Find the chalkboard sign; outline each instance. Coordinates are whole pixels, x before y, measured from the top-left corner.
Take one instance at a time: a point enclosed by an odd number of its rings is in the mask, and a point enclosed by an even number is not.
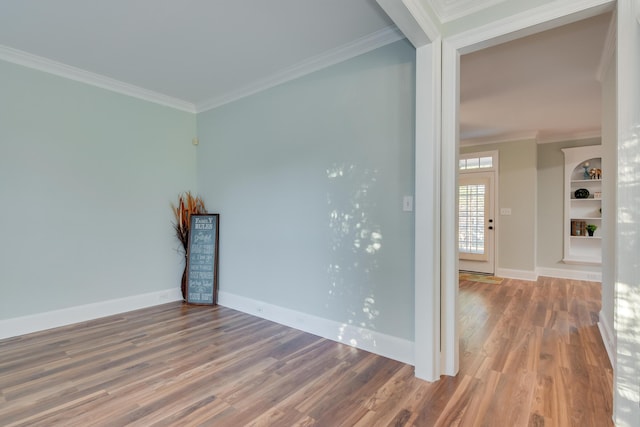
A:
[[[200,304],[213,305],[217,303],[217,279],[219,214],[192,214],[190,220],[190,226],[188,246],[187,269],[187,283],[186,292],[187,302],[193,304]]]

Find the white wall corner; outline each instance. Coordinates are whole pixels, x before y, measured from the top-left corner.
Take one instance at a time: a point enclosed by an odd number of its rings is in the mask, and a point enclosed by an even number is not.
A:
[[[412,0],[377,0],[378,4],[391,19],[398,28],[416,48],[424,46],[428,44],[434,39],[431,31],[426,31],[416,18],[405,3]]]
[[[536,281],[538,277],[537,271],[521,270],[500,268],[496,268],[496,276],[504,278],[508,278],[513,279],[531,281]]]
[[[429,5],[419,0],[402,0],[402,2],[411,15],[415,20],[419,26],[421,31],[426,35],[431,42],[434,42],[442,37],[442,32],[439,27],[439,23],[434,20],[426,9]]]
[[[577,280],[591,281],[600,282],[602,281],[602,272],[589,271],[575,270],[554,268],[538,267],[536,270],[538,276],[542,276],[560,278],[564,279]]]
[[[220,290],[218,303],[222,306],[271,321],[334,341],[360,349],[410,365],[414,365],[414,346],[412,341],[380,333],[372,330],[327,319],[246,297],[241,296],[226,292]]]
[[[158,305],[182,300],[180,289],[176,288],[122,298],[110,300],[41,313],[13,318],[0,320],[0,339],[8,338],[91,320],[117,314]]]
[[[390,26],[358,39],[352,42],[303,61],[257,81],[239,89],[205,101],[195,105],[198,114],[237,100],[260,92],[311,73],[328,67],[400,40],[404,39],[404,35],[394,26]]]
[[[605,348],[611,364],[615,372],[616,363],[615,352],[615,340],[613,330],[610,325],[609,325],[605,314],[601,311],[599,314],[598,328],[602,337]]]

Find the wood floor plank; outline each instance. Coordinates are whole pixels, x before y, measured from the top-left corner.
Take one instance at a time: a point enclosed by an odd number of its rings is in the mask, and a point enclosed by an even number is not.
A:
[[[488,426],[492,427],[545,426],[612,426],[612,370],[596,323],[600,307],[600,284],[541,277],[536,283],[505,278],[501,284],[462,281],[460,285],[460,373],[430,384],[414,378],[413,367],[222,307],[191,306],[172,303],[0,341],[0,425],[5,426],[275,426],[418,426]]]

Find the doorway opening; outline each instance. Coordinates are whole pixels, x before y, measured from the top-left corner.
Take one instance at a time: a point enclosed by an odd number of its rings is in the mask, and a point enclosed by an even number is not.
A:
[[[460,156],[459,165],[458,200],[458,243],[459,271],[493,275],[495,271],[496,240],[495,236],[496,228],[495,216],[498,155],[497,151],[482,153],[471,153]]]
[[[533,141],[534,147],[537,141],[551,142],[551,138],[533,129],[529,132],[518,132],[514,129],[507,137],[491,133],[484,120],[462,120],[460,100],[463,94],[460,81],[461,55],[473,53],[550,29],[556,28],[561,24],[570,24],[608,12],[614,3],[609,3],[598,8],[588,8],[575,12],[558,11],[557,19],[550,23],[548,15],[523,16],[518,19],[518,23],[503,28],[509,30],[502,33],[484,28],[448,38],[443,44],[442,87],[442,196],[442,214],[444,218],[453,216],[457,220],[459,171],[460,146],[473,145],[475,149],[480,146],[486,150],[498,149],[495,144],[511,141]],[[441,274],[443,339],[445,373],[457,373],[459,364],[459,314],[457,310],[458,298],[458,267],[458,259],[458,230],[443,220],[442,231],[443,260],[453,257],[457,264],[443,262],[443,269]],[[532,187],[516,185],[514,193],[524,197],[537,198],[536,179]],[[502,109],[502,117],[507,126],[515,123],[511,119],[523,113],[519,104],[516,108]],[[499,95],[511,66],[497,70],[500,77],[496,82],[494,95]],[[548,77],[548,67],[538,64],[536,78],[543,80]],[[475,134],[467,133],[465,127],[468,123],[479,125]],[[504,203],[511,207],[519,207],[516,201],[502,201],[502,190],[500,190],[500,207]],[[520,97],[522,104],[533,102],[534,97]],[[538,113],[549,116],[549,109],[543,105]],[[478,100],[479,92],[474,90],[470,95],[473,102]],[[537,226],[535,220],[526,222],[527,227],[532,228]],[[485,70],[472,76],[476,77],[496,71]],[[533,258],[531,270],[535,273],[537,260]],[[496,273],[501,274],[499,255]],[[535,169],[535,147],[531,153]],[[502,253],[507,249],[499,242]],[[488,60],[485,64],[493,65],[494,61]],[[532,257],[536,256],[537,250],[535,246]],[[503,179],[502,184],[513,182]],[[454,247],[449,246],[450,242],[456,242]],[[508,253],[520,253],[520,249]],[[535,115],[524,115],[533,119]],[[476,88],[484,89],[487,85]],[[520,30],[514,31],[515,26]]]

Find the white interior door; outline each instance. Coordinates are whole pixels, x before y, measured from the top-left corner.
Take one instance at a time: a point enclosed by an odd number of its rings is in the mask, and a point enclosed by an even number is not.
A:
[[[490,274],[494,274],[495,231],[494,210],[494,172],[477,172],[473,173],[461,173],[459,177],[458,218],[458,238],[459,266],[460,270]]]

